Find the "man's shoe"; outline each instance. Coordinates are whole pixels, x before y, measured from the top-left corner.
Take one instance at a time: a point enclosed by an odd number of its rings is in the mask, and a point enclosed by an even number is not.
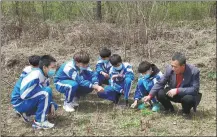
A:
[[[162,112],[165,114],[175,113],[173,112],[175,112],[174,108],[169,108],[171,109],[166,109]]]

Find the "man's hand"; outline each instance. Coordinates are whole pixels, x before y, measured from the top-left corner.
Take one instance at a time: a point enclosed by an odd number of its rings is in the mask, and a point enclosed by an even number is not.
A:
[[[107,79],[109,79],[109,75],[107,73],[103,72],[101,74]]]
[[[177,89],[175,88],[176,89],[172,89],[167,92],[166,95],[168,95],[168,96],[173,98],[173,96],[177,94]]]
[[[133,104],[132,103],[131,108],[135,108],[137,106],[137,102],[139,101],[135,100]]]
[[[151,96],[147,95],[149,96],[146,96],[143,98],[144,102],[147,102],[151,100]]]
[[[103,92],[104,90],[105,89],[101,86],[97,85],[93,85],[93,87],[96,91],[97,89],[97,92]]]

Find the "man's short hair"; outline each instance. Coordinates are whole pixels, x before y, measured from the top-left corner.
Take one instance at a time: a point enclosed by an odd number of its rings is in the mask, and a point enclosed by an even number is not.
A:
[[[173,61],[177,60],[179,63],[179,65],[185,65],[186,63],[186,58],[184,54],[183,56],[183,54],[179,52],[175,52],[172,58],[172,62]]]

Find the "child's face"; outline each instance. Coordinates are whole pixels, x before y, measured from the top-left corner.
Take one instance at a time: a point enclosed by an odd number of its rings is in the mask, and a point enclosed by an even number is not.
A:
[[[101,56],[102,61],[103,60],[109,60],[109,57],[102,58]]]
[[[120,67],[122,63],[118,63],[117,65],[113,65],[113,67]]]
[[[51,63],[48,67],[44,66],[43,67],[43,72],[44,72],[46,76],[52,77],[55,73],[56,69],[57,66],[55,62],[51,62]]]
[[[88,64],[78,63],[77,61],[76,65],[80,68],[86,68],[90,65]]]
[[[141,73],[143,76],[149,74],[151,75],[152,73],[152,69],[150,67],[150,69],[143,73]]]
[[[121,70],[122,68],[122,63],[118,63],[117,65],[113,65],[113,67],[117,70]]]

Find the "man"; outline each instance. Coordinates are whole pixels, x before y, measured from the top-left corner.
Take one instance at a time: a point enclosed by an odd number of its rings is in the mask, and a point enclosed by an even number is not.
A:
[[[199,91],[200,82],[199,81],[199,75],[200,71],[195,66],[188,64],[186,64],[186,57],[182,54],[178,52],[176,52],[172,58],[171,65],[170,67],[170,65],[166,67],[166,71],[164,75],[154,86],[151,90],[148,96],[144,97],[144,101],[146,102],[156,95],[158,100],[164,107],[166,112],[171,111],[169,112],[174,112],[174,108],[170,101],[181,103],[182,107],[182,111],[184,115],[189,114],[192,107],[195,107],[197,103],[197,99]],[[168,84],[167,86],[165,85]]]

